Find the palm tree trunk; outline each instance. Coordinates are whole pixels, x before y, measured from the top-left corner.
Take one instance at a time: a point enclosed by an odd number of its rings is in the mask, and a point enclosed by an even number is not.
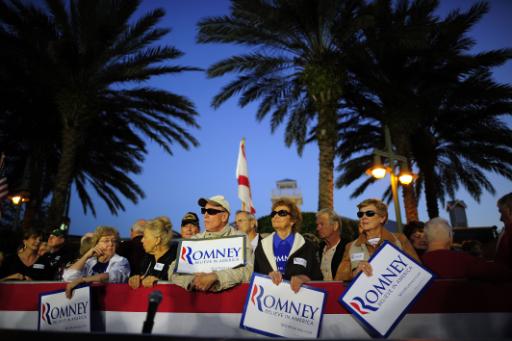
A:
[[[71,184],[73,175],[75,168],[76,152],[79,139],[77,130],[73,128],[68,128],[63,130],[63,136],[62,155],[59,164],[54,186],[52,200],[49,208],[48,217],[48,226],[53,227],[60,223],[60,221],[64,213],[68,189]]]
[[[411,149],[409,141],[407,137],[409,136],[409,125],[401,123],[397,124],[398,123],[391,122],[394,124],[387,124],[390,130],[394,129],[393,134],[395,145],[397,148],[398,154],[407,157],[411,156],[410,149]],[[402,195],[404,204],[404,208],[407,222],[415,221],[419,221],[419,218],[417,206],[418,204],[416,194],[412,184],[408,185],[402,185]],[[411,163],[408,159],[407,164],[407,168],[412,170]],[[402,170],[402,167],[399,168]]]
[[[430,219],[434,218],[439,216],[439,211],[437,197],[437,180],[435,176],[433,168],[428,167],[422,170],[424,176],[425,192],[426,202],[428,215]]]
[[[402,196],[403,196],[406,219],[407,223],[414,221],[419,221],[418,209],[417,208],[417,199],[412,184],[408,185],[402,186]]]
[[[43,199],[43,189],[42,182],[45,175],[45,171],[44,167],[46,155],[45,146],[35,146],[35,148],[32,152],[30,158],[32,160],[30,170],[30,181],[29,185],[30,199],[26,206],[22,223],[22,228],[26,229],[33,226],[34,221],[40,217],[40,212]]]
[[[319,183],[318,210],[325,208],[333,209],[334,172],[334,164],[336,140],[336,114],[332,112],[333,111],[328,109],[323,111],[319,111],[317,133],[317,137],[319,149]]]

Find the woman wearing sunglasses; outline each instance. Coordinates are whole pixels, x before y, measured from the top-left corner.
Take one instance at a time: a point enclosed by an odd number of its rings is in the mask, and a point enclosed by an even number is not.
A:
[[[419,262],[419,257],[405,235],[401,233],[390,233],[384,226],[388,218],[387,205],[380,200],[376,199],[367,199],[357,205],[358,209],[357,215],[359,219],[359,227],[360,233],[358,238],[348,244],[345,248],[344,255],[336,274],[335,280],[350,281],[361,271],[368,276],[372,276],[372,267],[367,261],[386,240],[399,248]]]
[[[312,243],[308,241],[299,233],[302,217],[299,209],[294,202],[288,199],[280,199],[272,204],[271,221],[275,232],[260,241],[256,249],[254,255],[254,272],[264,274],[268,274],[271,278],[274,284],[279,285],[283,279],[290,280],[291,287],[294,292],[298,291],[303,283],[312,280],[321,280],[322,277],[315,247]]]

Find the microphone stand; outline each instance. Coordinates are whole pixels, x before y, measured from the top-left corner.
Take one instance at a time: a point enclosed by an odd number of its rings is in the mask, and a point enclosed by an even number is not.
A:
[[[143,324],[142,333],[145,334],[151,334],[154,323],[154,319],[158,306],[159,305],[161,301],[163,296],[161,291],[157,290],[150,292],[148,299],[149,297],[148,308],[146,319]]]

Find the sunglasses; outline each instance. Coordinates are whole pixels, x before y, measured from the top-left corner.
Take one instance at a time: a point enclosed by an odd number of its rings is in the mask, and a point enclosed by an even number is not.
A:
[[[206,208],[202,207],[201,209],[201,213],[204,215],[206,213],[208,213],[210,215],[214,215],[227,211],[221,210],[219,210],[211,208]]]
[[[361,211],[357,212],[357,216],[358,218],[362,218],[365,214],[368,217],[373,217],[376,213],[375,211],[369,210],[367,211]]]
[[[284,217],[290,215],[291,215],[291,213],[285,210],[281,210],[277,211],[272,211],[270,215],[272,219],[276,214],[279,215],[280,217]]]

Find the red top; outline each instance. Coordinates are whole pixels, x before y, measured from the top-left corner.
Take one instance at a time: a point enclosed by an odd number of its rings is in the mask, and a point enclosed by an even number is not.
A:
[[[495,258],[496,262],[501,263],[507,266],[512,269],[512,226],[506,226],[503,234],[499,239],[497,247],[496,257]]]
[[[434,251],[429,251],[423,254],[421,258],[424,266],[429,269],[440,278],[447,279],[487,279],[491,280],[504,279],[512,279],[512,271],[503,265],[487,261],[473,256],[465,252],[448,250],[438,250]]]

